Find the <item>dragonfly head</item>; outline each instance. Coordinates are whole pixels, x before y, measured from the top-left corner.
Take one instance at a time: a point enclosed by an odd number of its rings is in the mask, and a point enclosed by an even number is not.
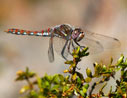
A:
[[[78,42],[84,38],[84,33],[81,28],[75,28],[73,32],[72,33],[72,39],[73,39],[77,42]]]

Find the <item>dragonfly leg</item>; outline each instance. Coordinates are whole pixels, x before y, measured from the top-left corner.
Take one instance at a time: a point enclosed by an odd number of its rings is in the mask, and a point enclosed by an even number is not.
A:
[[[70,50],[70,48],[72,41],[71,39],[68,46],[68,52],[71,56],[72,54]]]
[[[68,59],[64,56],[64,54],[65,50],[68,43],[68,40],[67,40],[61,52],[62,57],[66,60]]]
[[[72,46],[74,50],[75,48],[74,43],[72,41]]]
[[[75,42],[81,49],[85,48],[85,46],[81,46],[78,42],[75,41]]]

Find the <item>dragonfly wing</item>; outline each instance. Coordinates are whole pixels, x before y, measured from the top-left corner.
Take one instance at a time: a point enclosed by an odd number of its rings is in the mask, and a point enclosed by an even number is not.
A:
[[[57,54],[61,55],[62,49],[63,49],[66,42],[66,40],[61,37],[54,37],[54,46],[55,50],[57,53]],[[68,45],[68,43],[64,51],[63,56],[67,58],[69,53],[68,52],[68,47],[67,49]]]
[[[84,29],[85,33],[85,37],[91,39],[98,41],[102,44],[105,49],[117,48],[120,47],[120,41],[118,39],[111,37],[99,34],[95,33],[85,30]]]
[[[101,43],[98,41],[91,39],[87,38],[83,38],[80,42],[77,42],[82,46],[89,47],[89,50],[87,50],[91,53],[89,54],[95,54],[99,53],[103,51],[103,47]]]
[[[54,61],[54,57],[53,44],[53,38],[50,38],[49,42],[49,46],[48,53],[49,61],[52,62]]]

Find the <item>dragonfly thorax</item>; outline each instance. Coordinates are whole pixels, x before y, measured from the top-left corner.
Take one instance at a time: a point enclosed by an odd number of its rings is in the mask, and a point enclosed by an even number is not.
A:
[[[78,42],[84,38],[84,32],[79,28],[75,28],[72,33],[72,39],[73,39],[77,42]]]

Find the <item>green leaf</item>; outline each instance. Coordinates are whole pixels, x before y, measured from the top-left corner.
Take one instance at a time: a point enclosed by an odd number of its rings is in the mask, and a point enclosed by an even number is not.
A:
[[[113,58],[111,56],[110,65],[113,63]]]
[[[76,54],[78,54],[80,50],[80,47],[77,47],[75,53]]]
[[[89,85],[90,84],[85,84],[83,87],[87,89],[88,89]]]
[[[49,81],[45,81],[45,86],[47,87],[51,86],[50,85]]]
[[[97,63],[95,63],[94,66],[95,74],[92,76],[96,77],[100,77],[101,74],[99,73],[102,73],[102,69],[103,70],[101,65],[100,65]]]
[[[29,69],[30,68],[26,67],[26,73],[29,73]]]
[[[24,93],[29,90],[30,90],[30,87],[28,85],[24,86],[24,87],[20,89],[20,94]]]
[[[127,57],[124,63],[126,66],[127,68]]]
[[[20,71],[17,72],[17,76],[16,81],[23,80],[25,80],[29,78],[33,78],[36,74],[33,72],[29,72],[29,69],[27,67],[25,72],[20,70]]]
[[[74,64],[72,64],[69,66],[69,70],[71,70],[73,68]]]
[[[45,74],[45,76],[44,76],[47,81],[52,81],[52,79],[53,77],[49,75]]]
[[[61,81],[62,83],[64,80],[64,76],[60,74],[58,74],[59,78]]]
[[[70,85],[65,85],[63,88],[63,92],[67,91],[70,87]]]
[[[123,59],[124,59],[123,53],[119,59],[118,59],[117,63],[118,65],[122,63],[123,63]]]
[[[36,93],[33,89],[30,93],[32,97],[33,98],[38,98],[38,93]]]
[[[79,73],[81,72],[76,72],[78,77],[82,80],[80,81],[84,80],[83,74]]]
[[[103,65],[102,70],[103,72],[107,70],[105,69],[107,69],[105,65]]]
[[[73,65],[72,63],[72,67],[75,67],[76,66],[75,62]]]
[[[53,79],[53,83],[58,84],[60,83],[60,79],[58,74],[54,75]]]
[[[69,75],[65,77],[65,80],[68,81],[70,77]]]
[[[86,93],[87,91],[87,90],[84,86],[83,88],[83,93]]]
[[[86,70],[86,73],[88,77],[92,77],[92,73],[90,69],[88,67]]]
[[[73,55],[78,55],[78,54],[80,51],[80,47],[75,47],[77,48],[73,50],[72,55],[75,56]]]
[[[48,81],[46,77],[48,76],[45,77],[45,75],[42,79],[42,84],[41,85],[43,89],[45,88],[49,89],[51,86],[51,84],[49,80]]]
[[[77,74],[76,72],[72,77],[72,80],[76,80]]]
[[[79,58],[80,57],[76,54],[72,56],[75,58]]]
[[[41,90],[42,86],[42,79],[39,77],[37,77],[38,86]]]
[[[81,90],[78,92],[82,95],[80,96],[85,96],[85,92],[84,94],[83,90]]]
[[[92,78],[88,77],[86,78],[85,79],[86,84],[87,83],[91,82]]]
[[[51,90],[54,90],[58,92],[61,85],[54,85]]]
[[[67,69],[63,71],[65,72],[63,73],[68,73],[70,71]]]
[[[66,61],[65,64],[73,64],[73,61]]]
[[[84,48],[82,52],[86,52],[89,48],[87,47],[85,48]]]
[[[36,98],[47,98],[47,97],[40,95]]]
[[[80,84],[83,82],[81,80],[78,76],[77,78],[77,83]]]
[[[29,72],[28,75],[30,78],[34,77],[36,74],[33,72]]]
[[[17,73],[17,78],[14,80],[18,81],[21,80],[19,81],[24,80],[26,79],[26,75],[25,72],[24,72],[20,70],[20,71],[17,72],[16,75]]]
[[[89,54],[89,52],[85,52],[88,50],[88,47],[87,47],[83,49],[80,54],[81,57],[88,56]]]
[[[79,96],[79,93],[75,90],[74,89],[74,94],[77,96]]]

